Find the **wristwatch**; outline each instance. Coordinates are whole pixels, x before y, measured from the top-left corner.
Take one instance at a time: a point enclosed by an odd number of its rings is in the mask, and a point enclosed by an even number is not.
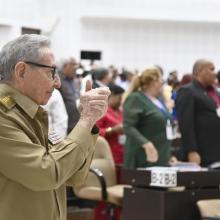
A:
[[[97,125],[94,125],[91,131],[91,135],[92,133],[94,135],[99,133],[99,127],[98,129]]]

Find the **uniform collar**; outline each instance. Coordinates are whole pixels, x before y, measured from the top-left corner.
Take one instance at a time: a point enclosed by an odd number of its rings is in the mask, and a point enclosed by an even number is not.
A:
[[[7,84],[3,83],[1,84],[0,85],[0,96],[9,96],[13,98],[13,99],[16,103],[18,105],[33,119],[35,116],[39,108],[39,105],[37,104],[32,100],[28,97],[24,95],[14,88]]]

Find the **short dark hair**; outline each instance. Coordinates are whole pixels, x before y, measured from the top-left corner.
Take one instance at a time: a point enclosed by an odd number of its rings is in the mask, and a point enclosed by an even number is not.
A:
[[[91,71],[93,80],[97,80],[101,81],[109,74],[109,70],[105,68],[101,68],[103,67],[94,69]]]
[[[123,94],[125,90],[121,87],[112,83],[108,85],[108,86],[110,90],[113,95],[118,95]]]

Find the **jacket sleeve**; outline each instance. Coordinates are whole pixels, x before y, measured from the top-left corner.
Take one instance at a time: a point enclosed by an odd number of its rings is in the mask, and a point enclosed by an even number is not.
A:
[[[127,137],[130,137],[138,144],[136,145],[142,147],[142,145],[150,141],[145,137],[145,136],[141,134],[137,128],[139,123],[141,119],[141,115],[143,114],[144,108],[142,101],[141,101],[139,96],[132,94],[126,99],[126,100],[123,106],[123,115],[124,119],[123,124],[124,131]]]
[[[188,88],[183,88],[178,91],[176,102],[176,105],[177,115],[179,126],[182,137],[182,141],[183,147],[186,152],[197,151],[198,149],[196,138],[195,129],[195,100],[191,90]]]
[[[0,172],[9,179],[22,185],[34,191],[41,191],[54,189],[58,188],[68,180],[72,178],[72,184],[80,182],[84,180],[87,174],[89,165],[90,164],[94,149],[94,145],[98,135],[93,135],[86,129],[78,125],[74,129],[65,140],[58,144],[51,147],[49,151],[46,150],[45,146],[34,144],[32,142],[22,129],[14,122],[4,117],[0,117]]]
[[[94,153],[94,149],[92,146],[89,150],[89,152],[87,157],[84,163],[80,169],[70,177],[67,181],[67,185],[70,186],[82,185],[85,181],[88,175],[89,170],[93,157]],[[96,138],[93,139],[96,140]],[[96,136],[98,136],[97,134]]]

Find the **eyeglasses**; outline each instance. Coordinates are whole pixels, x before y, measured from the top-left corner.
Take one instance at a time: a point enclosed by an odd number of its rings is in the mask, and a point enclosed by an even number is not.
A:
[[[51,69],[51,74],[52,74],[50,78],[52,80],[56,79],[55,78],[56,72],[56,66],[50,66],[46,65],[33,62],[29,61],[23,61],[24,63],[35,66],[43,68],[47,68]]]

